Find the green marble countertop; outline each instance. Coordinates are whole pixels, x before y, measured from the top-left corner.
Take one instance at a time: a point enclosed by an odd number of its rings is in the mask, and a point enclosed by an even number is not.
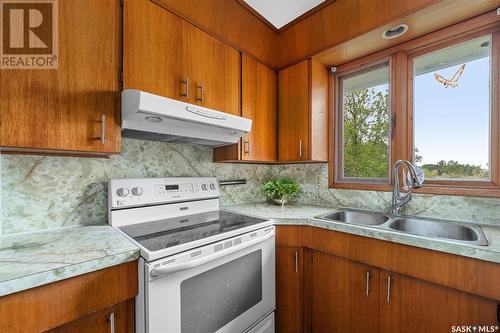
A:
[[[9,294],[83,274],[130,261],[137,259],[140,255],[137,247],[112,227],[107,225],[80,226],[68,227],[28,233],[13,234],[0,237],[0,296]]]
[[[485,246],[474,245],[443,240],[431,239],[409,234],[405,234],[384,229],[378,229],[374,227],[355,225],[342,222],[327,221],[315,219],[313,217],[341,208],[340,207],[303,204],[291,204],[284,207],[284,208],[264,202],[232,205],[221,207],[225,210],[241,214],[253,216],[268,219],[272,219],[276,225],[306,225],[384,240],[458,255],[493,262],[500,263],[500,226],[482,226],[483,231],[488,241],[489,245]]]
[[[109,225],[95,225],[68,227],[28,233],[0,236],[0,296],[9,294],[83,274],[137,259],[140,253],[136,246]],[[314,219],[315,216],[340,208],[340,207],[305,204],[291,204],[283,208],[263,202],[223,206],[223,210],[273,220],[276,225],[307,225],[409,245],[493,262],[500,263],[500,227],[490,226],[481,226],[490,245],[483,246],[455,243],[442,240],[436,240],[370,227]]]

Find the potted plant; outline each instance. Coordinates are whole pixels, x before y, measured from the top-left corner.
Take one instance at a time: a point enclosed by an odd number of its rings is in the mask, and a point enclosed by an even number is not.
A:
[[[301,193],[300,187],[296,181],[288,177],[283,177],[283,178],[268,181],[262,185],[262,191],[266,197],[274,203],[278,205],[285,205],[288,201],[297,199]]]

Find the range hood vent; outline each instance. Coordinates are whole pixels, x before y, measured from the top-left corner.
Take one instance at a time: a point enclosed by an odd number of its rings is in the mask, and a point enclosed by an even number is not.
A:
[[[232,115],[168,98],[133,89],[122,90],[122,136],[131,138],[158,141],[198,144],[216,147],[237,143],[241,137],[250,132],[252,123],[250,119]]]

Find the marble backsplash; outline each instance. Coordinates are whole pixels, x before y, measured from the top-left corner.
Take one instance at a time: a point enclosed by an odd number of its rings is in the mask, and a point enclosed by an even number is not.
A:
[[[127,139],[123,139],[122,153],[108,158],[84,158],[18,155],[1,155],[1,216],[0,227],[1,235],[80,224],[90,224],[103,223],[107,220],[107,180],[111,178],[189,176],[214,176],[221,180],[246,178],[249,182],[245,185],[227,186],[222,188],[221,198],[222,204],[230,204],[264,200],[260,191],[260,186],[266,179],[288,175],[298,180],[303,190],[302,202],[369,209],[380,211],[389,211],[391,194],[385,192],[327,189],[327,164],[264,165],[248,164],[212,164],[212,149],[208,147]],[[410,214],[454,219],[487,224],[500,224],[500,199],[450,196],[418,195],[412,201],[405,212]]]

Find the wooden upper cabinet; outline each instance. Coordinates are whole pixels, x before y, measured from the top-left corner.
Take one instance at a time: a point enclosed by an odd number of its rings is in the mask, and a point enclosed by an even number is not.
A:
[[[348,332],[352,333],[377,332],[378,326],[379,280],[379,269],[352,261],[313,250],[312,279],[312,333],[341,333]],[[403,330],[399,332],[407,332]]]
[[[475,325],[492,327],[499,324],[497,316],[498,306],[496,301],[427,282],[391,272],[382,271],[380,278],[380,325],[379,332],[392,333],[447,332],[451,331],[452,326],[471,326]],[[476,270],[475,274],[482,274]]]
[[[278,80],[276,72],[264,65],[244,55],[242,58],[242,116],[246,118],[252,119],[252,129],[251,133],[243,137],[242,150],[242,160],[265,161],[277,161],[277,116]]]
[[[183,42],[183,32],[187,25],[183,20],[148,0],[125,0],[124,4],[123,71],[124,89],[132,88],[175,99],[186,101],[185,93],[188,88],[184,82],[188,76],[185,60],[186,48]]]
[[[5,150],[75,152],[106,154],[119,152],[121,144],[120,125],[120,109],[121,31],[121,12],[119,1],[100,1],[73,0],[58,2],[58,69],[0,69],[0,99],[2,104],[0,114],[0,145]]]
[[[278,85],[276,72],[264,65],[245,55],[242,55],[242,81],[241,85],[242,99],[242,105],[241,116],[252,119],[252,128],[250,133],[243,138],[241,143],[233,145],[217,148],[214,151],[214,161],[218,162],[229,161],[246,161],[269,162],[276,162],[277,158],[277,93]]]
[[[218,111],[240,115],[240,55],[238,51],[189,23],[149,0],[126,0],[124,4],[124,89],[132,88],[210,108]]]
[[[186,53],[182,55],[185,59],[187,76],[190,78],[190,88],[192,91],[188,99],[190,103],[196,104],[219,111],[236,115],[240,115],[240,53],[236,50],[205,32],[185,22],[184,36],[183,41]]]
[[[327,110],[328,100],[328,77],[326,67],[314,59],[308,59],[287,68],[279,72],[279,161],[285,162],[302,161],[326,161],[328,156],[327,144],[328,128],[328,114]]]

